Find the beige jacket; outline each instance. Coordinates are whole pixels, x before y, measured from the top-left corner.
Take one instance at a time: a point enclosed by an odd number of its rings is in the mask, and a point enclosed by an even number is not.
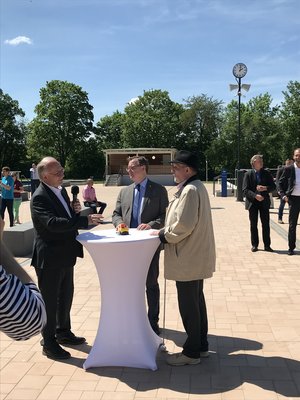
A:
[[[165,268],[165,278],[170,280],[181,281],[189,281],[208,278],[212,276],[215,269],[216,255],[215,244],[210,205],[208,194],[202,182],[194,176],[187,181],[184,187],[175,194],[168,207],[166,216],[165,227],[160,233],[160,238],[165,244],[164,264]]]

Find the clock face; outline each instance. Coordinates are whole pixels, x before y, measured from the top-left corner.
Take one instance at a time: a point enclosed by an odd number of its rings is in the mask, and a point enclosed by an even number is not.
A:
[[[247,73],[247,66],[245,64],[241,63],[238,63],[234,65],[233,70],[233,75],[237,78],[243,78]]]

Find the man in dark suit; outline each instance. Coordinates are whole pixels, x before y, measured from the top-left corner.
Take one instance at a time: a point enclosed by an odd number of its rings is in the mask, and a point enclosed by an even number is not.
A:
[[[263,159],[261,155],[254,155],[250,161],[252,169],[246,172],[243,182],[243,193],[246,198],[245,207],[249,212],[251,239],[252,246],[251,251],[254,252],[258,251],[258,247],[259,241],[257,224],[258,222],[258,214],[259,212],[262,225],[262,230],[264,246],[265,251],[272,252],[270,234],[270,219],[269,215],[270,203],[270,199],[269,192],[272,192],[276,187],[271,173],[263,168]]]
[[[288,254],[290,255],[294,255],[294,250],[296,246],[296,231],[300,209],[300,147],[294,150],[293,160],[294,158],[294,163],[291,165],[285,168],[279,180],[278,186],[280,195],[283,200],[289,203],[289,220],[288,243],[289,247]]]
[[[275,179],[278,194],[280,198],[280,204],[278,210],[278,223],[280,224],[284,224],[283,219],[283,213],[286,202],[283,198],[280,197],[279,190],[279,181],[285,168],[290,165],[294,163],[293,159],[286,159],[285,164],[286,165],[279,166],[277,172],[276,177],[276,181]]]
[[[165,219],[166,209],[168,205],[168,195],[166,189],[161,185],[151,181],[147,178],[148,166],[148,160],[142,156],[130,157],[127,170],[131,179],[134,183],[122,189],[119,194],[113,214],[112,221],[115,227],[123,223],[132,228],[136,228],[140,230],[151,229],[159,229],[163,227]],[[151,262],[148,273],[146,284],[146,291],[148,306],[148,318],[153,330],[158,334],[160,333],[158,324],[159,316],[159,301],[160,291],[158,282],[160,249],[158,249],[155,254]]]
[[[45,157],[37,166],[38,172],[41,182],[32,197],[30,206],[32,219],[35,231],[35,237],[32,260],[32,264],[35,268],[38,280],[38,284],[46,305],[47,323],[42,333],[43,354],[52,359],[66,359],[70,357],[70,353],[64,350],[59,344],[72,345],[77,345],[85,342],[85,338],[75,336],[71,330],[70,312],[72,304],[74,287],[73,278],[73,269],[77,257],[83,257],[82,245],[76,241],[78,227],[86,228],[90,224],[100,223],[100,215],[80,216],[80,205],[78,201],[74,203],[72,208],[66,190],[61,187],[64,175],[64,170],[58,161],[51,157]]]

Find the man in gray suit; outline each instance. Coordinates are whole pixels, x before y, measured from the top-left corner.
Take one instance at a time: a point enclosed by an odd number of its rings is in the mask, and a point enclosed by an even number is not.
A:
[[[136,228],[140,230],[153,229],[159,229],[163,227],[165,219],[166,209],[168,205],[168,195],[166,189],[161,185],[149,180],[147,176],[149,162],[144,156],[136,156],[129,159],[127,170],[133,183],[120,191],[112,217],[112,222],[116,228],[123,223],[132,228]],[[146,291],[148,306],[148,316],[151,326],[155,333],[160,334],[158,323],[159,317],[159,300],[160,292],[158,283],[160,247],[154,255],[149,268],[146,284]],[[139,199],[138,206],[135,200],[136,196]]]

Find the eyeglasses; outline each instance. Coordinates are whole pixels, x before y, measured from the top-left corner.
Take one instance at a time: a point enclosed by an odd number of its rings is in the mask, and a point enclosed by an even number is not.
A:
[[[142,166],[140,165],[134,165],[136,166],[127,167],[126,170],[127,172],[132,171],[134,171],[138,168]]]
[[[177,171],[178,170],[183,169],[181,168],[186,168],[187,166],[183,164],[171,164],[171,170]]]
[[[60,176],[64,174],[64,168],[61,169],[55,173],[53,173],[49,172],[49,174],[56,176]]]

